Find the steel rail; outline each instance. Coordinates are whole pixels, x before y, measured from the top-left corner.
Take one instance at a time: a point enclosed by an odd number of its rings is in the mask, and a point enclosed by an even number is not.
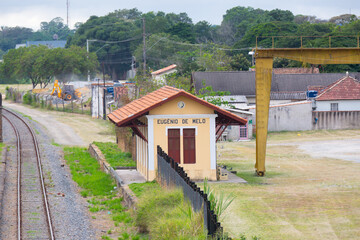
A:
[[[20,162],[21,152],[20,147],[21,149],[19,133],[17,129],[11,121],[7,117],[3,115],[3,118],[9,122],[14,131],[16,136],[17,154],[17,167],[18,165],[17,174],[17,223],[18,221],[17,228],[18,233],[17,235],[19,240],[21,239],[21,178],[20,180],[21,172],[21,166]]]
[[[19,115],[7,109],[4,108],[2,109],[11,114],[20,120],[28,129],[34,142],[34,144],[39,173],[42,191],[44,205],[45,207],[47,223],[48,223],[48,228],[51,240],[55,240],[53,229],[48,201],[46,191],[41,163],[41,158],[37,139],[33,130],[28,123],[23,120]],[[20,192],[21,188],[21,178],[20,180],[21,172],[21,145],[20,136],[15,126],[7,117],[3,115],[3,116],[11,125],[16,133],[18,150],[17,152],[18,170],[18,207],[18,239],[21,240],[21,196]]]

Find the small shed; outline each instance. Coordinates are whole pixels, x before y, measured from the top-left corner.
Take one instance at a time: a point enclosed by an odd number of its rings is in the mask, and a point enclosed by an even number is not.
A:
[[[149,181],[155,179],[156,175],[157,157],[157,153],[156,149],[158,145],[171,157],[183,167],[191,179],[203,179],[216,180],[216,142],[220,137],[223,131],[230,125],[246,125],[247,120],[238,116],[182,90],[168,86],[165,86],[110,113],[107,117],[118,127],[130,127],[136,135],[136,152],[137,170]]]

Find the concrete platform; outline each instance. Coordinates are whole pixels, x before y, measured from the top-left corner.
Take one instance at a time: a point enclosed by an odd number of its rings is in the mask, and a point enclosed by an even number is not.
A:
[[[221,170],[222,173],[227,173],[228,175],[228,180],[209,181],[207,182],[214,183],[247,183],[247,181],[223,168]],[[205,181],[194,181],[197,183],[202,183]]]
[[[145,179],[137,170],[133,169],[127,170],[129,169],[124,170],[120,169],[122,170],[115,170],[115,171],[121,180],[121,185],[128,185],[132,183],[143,183],[147,181]]]

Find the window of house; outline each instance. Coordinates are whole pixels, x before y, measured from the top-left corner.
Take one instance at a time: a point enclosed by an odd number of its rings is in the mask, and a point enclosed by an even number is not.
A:
[[[195,142],[195,129],[183,129],[183,144],[184,160],[184,164],[195,164],[196,162]]]
[[[331,111],[338,111],[338,103],[331,103],[330,106],[331,104],[330,108],[331,106]]]
[[[168,129],[168,155],[172,158],[173,158],[175,162],[180,163],[181,163],[180,158],[180,153],[181,149],[180,142],[181,134],[183,138],[183,148],[182,146],[183,154],[183,163],[186,164],[195,164],[196,162],[195,139],[196,133],[196,129],[194,128],[186,128],[182,129]]]
[[[168,154],[175,162],[180,163],[180,129],[168,129]]]

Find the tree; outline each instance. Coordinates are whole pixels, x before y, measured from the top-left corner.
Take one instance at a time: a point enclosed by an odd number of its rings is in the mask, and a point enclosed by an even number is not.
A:
[[[191,43],[195,43],[195,33],[193,27],[193,25],[189,23],[185,23],[181,22],[174,25],[174,26],[167,30],[167,34],[168,33],[172,35],[177,36],[184,41],[190,42]]]
[[[7,50],[15,48],[16,44],[24,43],[25,41],[30,39],[33,34],[33,30],[29,28],[17,27],[11,27],[1,26],[0,29],[0,49],[4,52],[9,51]]]
[[[94,52],[97,53],[98,59],[104,67],[105,74],[110,75],[115,80],[126,77],[126,71],[131,68],[132,58],[132,52],[141,41],[141,35],[142,31],[138,24],[137,20],[118,18],[116,13],[110,13],[109,15],[102,17],[91,16],[88,21],[81,25],[72,38],[69,38],[66,46],[69,47],[72,45],[82,46],[86,46],[86,41],[95,39],[99,40],[90,43],[90,52]]]
[[[249,70],[251,64],[249,60],[241,53],[233,56],[230,62],[230,67],[231,65],[232,70],[241,71],[245,71]]]
[[[42,87],[46,87],[50,80],[56,77],[63,81],[70,80],[73,75],[85,78],[89,71],[92,75],[98,65],[95,53],[87,54],[86,49],[74,46],[68,49],[57,48],[53,49],[49,49],[45,46],[41,45],[39,46],[32,46],[28,48],[11,49],[4,57],[4,61],[2,68],[6,78],[18,81],[20,79],[30,79],[34,89],[38,84]]]
[[[66,40],[68,36],[71,32],[67,25],[66,26],[63,22],[63,20],[61,17],[57,17],[48,22],[41,22],[40,27],[40,32],[47,36],[48,40]]]
[[[268,12],[268,14],[271,18],[271,21],[277,21],[288,22],[292,22],[294,20],[294,16],[293,13],[288,10],[285,10],[275,9]]]
[[[342,15],[336,16],[331,18],[329,21],[330,22],[334,23],[334,24],[342,26],[348,24],[357,20],[359,19],[355,16],[357,15],[349,14],[344,14]]]

